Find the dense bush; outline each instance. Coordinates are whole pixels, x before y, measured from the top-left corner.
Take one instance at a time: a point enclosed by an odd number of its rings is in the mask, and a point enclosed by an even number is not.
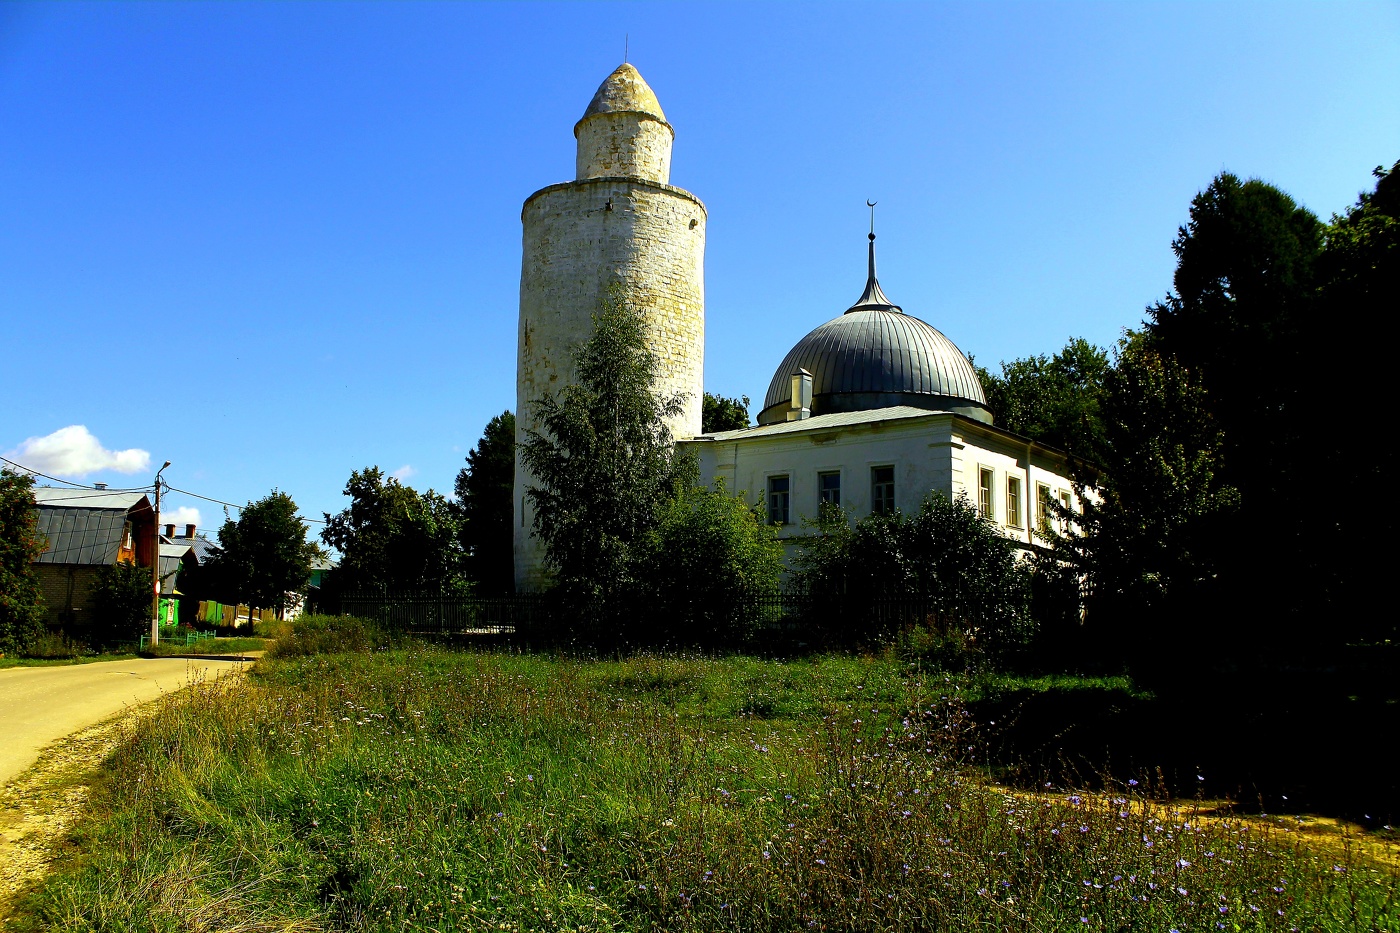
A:
[[[825,624],[829,629],[850,628],[832,634],[858,640],[890,636],[887,626],[906,624],[909,620],[901,614],[891,618],[860,609],[893,600],[917,601],[919,623],[937,636],[961,639],[980,652],[1000,653],[1027,640],[1031,632],[1029,568],[1017,560],[1012,543],[978,515],[971,503],[932,493],[914,514],[873,514],[849,525],[844,512],[825,510],[799,556],[796,583],[811,598],[817,618],[840,612]]]
[[[150,569],[126,563],[100,567],[92,592],[96,618],[89,635],[95,646],[105,646],[135,641],[149,630],[152,617],[152,591],[153,583]]]
[[[742,496],[729,496],[721,480],[716,489],[692,488],[679,494],[662,508],[659,524],[636,550],[635,559],[640,565],[632,575],[642,601],[654,608],[654,630],[635,633],[634,641],[720,648],[741,646],[752,640],[758,621],[752,597],[777,594],[783,567],[782,552],[775,530]]]

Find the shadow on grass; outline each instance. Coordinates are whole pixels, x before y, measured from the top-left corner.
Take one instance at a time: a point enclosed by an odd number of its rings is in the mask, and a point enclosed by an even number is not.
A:
[[[1400,820],[1400,781],[1393,766],[1395,736],[1400,735],[1400,684],[1391,675],[1390,652],[1360,658],[1343,656],[1315,661],[1306,668],[1273,662],[1236,670],[1198,670],[1155,679],[1150,693],[1125,678],[991,678],[975,692],[969,707],[980,727],[990,767],[997,778],[1026,788],[1050,783],[1095,786],[1105,774],[1120,780],[1148,777],[1178,798],[1230,799],[1246,812],[1311,812],[1346,818],[1374,830]]]

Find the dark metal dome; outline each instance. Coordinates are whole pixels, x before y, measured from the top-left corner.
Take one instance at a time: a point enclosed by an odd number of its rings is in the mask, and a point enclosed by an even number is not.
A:
[[[956,412],[990,424],[992,419],[981,383],[969,359],[944,335],[930,324],[904,313],[886,299],[875,278],[873,233],[870,246],[870,268],[865,293],[849,311],[811,331],[788,353],[774,374],[758,422],[764,424],[786,421],[791,407],[792,377],[803,369],[812,376],[811,415],[858,411],[901,405]]]

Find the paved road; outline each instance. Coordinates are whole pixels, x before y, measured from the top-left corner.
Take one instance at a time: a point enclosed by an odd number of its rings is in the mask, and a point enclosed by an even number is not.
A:
[[[105,662],[51,667],[22,667],[0,670],[0,786],[36,763],[42,750],[60,739],[135,706],[184,687],[199,677],[208,678],[245,670],[246,662],[163,658]]]

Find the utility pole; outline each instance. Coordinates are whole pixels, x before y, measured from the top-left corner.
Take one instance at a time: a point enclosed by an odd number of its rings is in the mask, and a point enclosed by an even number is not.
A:
[[[155,503],[152,563],[153,603],[150,644],[154,648],[159,642],[160,602],[160,527],[161,475],[164,469],[172,464],[166,460],[155,476]]]

